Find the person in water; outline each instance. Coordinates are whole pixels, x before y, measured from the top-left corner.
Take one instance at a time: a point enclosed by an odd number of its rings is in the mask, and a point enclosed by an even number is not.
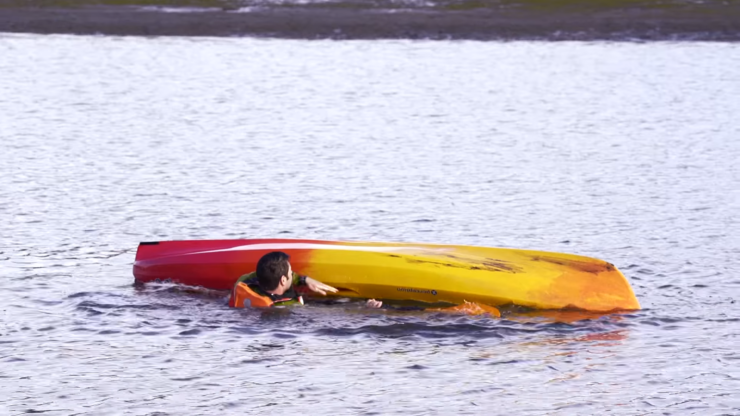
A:
[[[293,272],[289,261],[290,257],[286,253],[277,251],[266,254],[258,261],[256,271],[240,277],[235,284],[229,300],[229,307],[261,307],[280,306],[296,304],[304,304],[303,298],[296,289],[306,289],[311,292],[325,295],[329,292],[335,294],[338,290],[317,280],[307,276],[303,276]],[[382,307],[382,302],[370,298],[365,305],[372,308],[378,308]]]

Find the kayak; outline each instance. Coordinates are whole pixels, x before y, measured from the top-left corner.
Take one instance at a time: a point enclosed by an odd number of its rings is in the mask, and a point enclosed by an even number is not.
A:
[[[290,255],[293,270],[335,287],[340,291],[332,296],[464,305],[468,303],[495,306],[517,305],[535,309],[559,309],[604,312],[640,309],[640,305],[627,279],[613,264],[598,259],[570,254],[505,248],[407,243],[347,242],[293,239],[242,239],[238,240],[208,240],[143,242],[139,244],[133,270],[136,283],[164,281],[219,290],[230,290],[240,276],[255,270],[258,259],[268,252],[282,251]]]

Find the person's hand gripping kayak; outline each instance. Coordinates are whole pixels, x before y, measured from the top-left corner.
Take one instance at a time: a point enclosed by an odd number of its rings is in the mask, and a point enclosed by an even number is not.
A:
[[[304,283],[307,288],[313,292],[323,295],[327,295],[327,292],[336,293],[339,291],[335,288],[310,277],[306,276],[304,280]]]
[[[308,289],[314,292],[326,296],[327,292],[336,293],[338,292],[338,289],[318,281],[314,279],[309,277],[305,277],[305,284]],[[369,308],[377,309],[382,307],[382,301],[377,300],[373,299],[367,299],[365,306]]]

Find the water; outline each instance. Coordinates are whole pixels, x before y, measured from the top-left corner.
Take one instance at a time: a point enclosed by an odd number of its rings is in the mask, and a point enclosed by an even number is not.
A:
[[[720,43],[598,43],[354,41],[350,42],[199,38],[135,38],[5,35],[0,38],[0,207],[3,223],[0,244],[0,414],[231,414],[235,413],[442,414],[740,414],[739,326],[740,267],[738,238],[739,182],[740,46]],[[512,247],[576,253],[612,261],[627,275],[645,309],[634,313],[600,316],[509,311],[502,320],[423,313],[364,310],[354,303],[318,304],[294,311],[228,310],[224,294],[166,285],[134,286],[131,270],[137,242],[146,240],[281,237],[445,243]]]

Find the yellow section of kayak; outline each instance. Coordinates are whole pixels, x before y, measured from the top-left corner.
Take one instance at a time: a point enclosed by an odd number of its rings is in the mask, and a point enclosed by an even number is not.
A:
[[[374,243],[343,243],[332,243],[337,246],[311,250],[309,258],[295,270],[340,289],[339,296],[403,300],[412,299],[425,302],[446,302],[457,304],[472,302],[495,306],[514,304],[539,309],[578,309],[601,312],[640,309],[640,305],[625,277],[611,264],[598,259],[568,254],[513,249],[420,244]]]

